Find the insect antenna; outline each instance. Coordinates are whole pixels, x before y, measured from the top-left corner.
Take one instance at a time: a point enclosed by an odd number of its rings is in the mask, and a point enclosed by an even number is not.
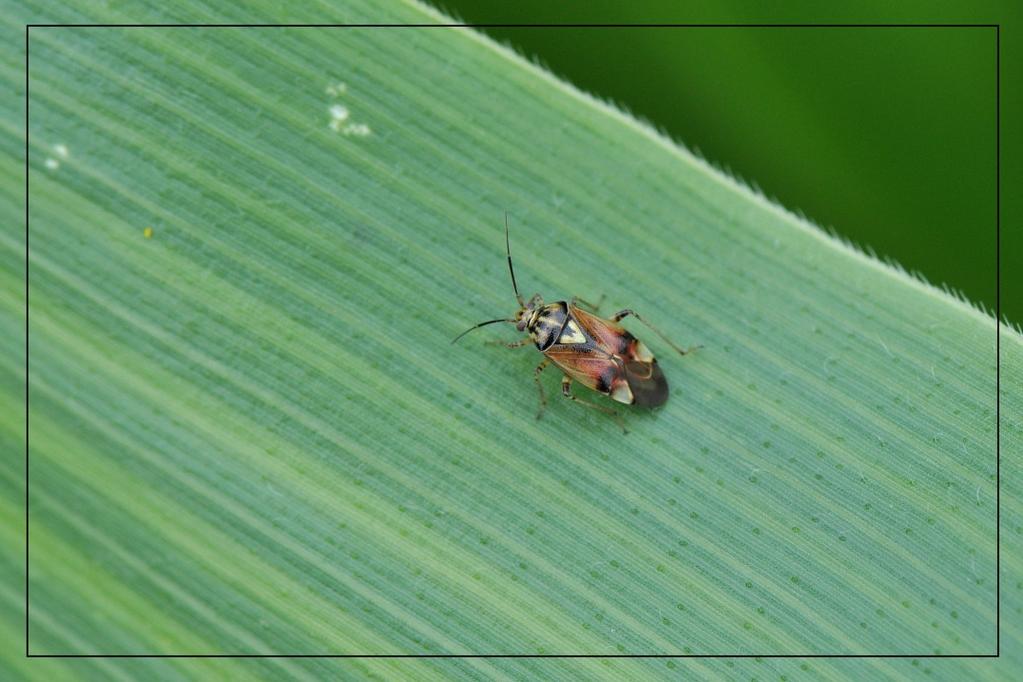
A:
[[[506,243],[506,253],[513,287],[517,301],[520,307],[524,307],[524,300],[517,288],[517,284],[515,278],[510,251],[509,229],[508,222],[508,212],[505,211]]]
[[[473,326],[456,336],[451,342],[453,344],[470,332],[478,328],[495,323],[504,322],[514,323],[516,320],[506,319],[495,319],[479,323]]]

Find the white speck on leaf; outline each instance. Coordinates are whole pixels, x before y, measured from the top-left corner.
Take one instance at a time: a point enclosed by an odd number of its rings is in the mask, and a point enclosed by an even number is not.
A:
[[[345,126],[341,131],[343,135],[350,136],[354,136],[363,137],[368,136],[371,132],[369,126],[363,123],[355,123]]]
[[[57,170],[60,165],[59,161],[51,157],[45,160],[45,167],[50,170]]]
[[[346,106],[338,104],[330,106],[330,113],[332,122],[345,122],[349,117],[350,113]]]
[[[367,123],[351,121],[351,110],[343,104],[337,103],[329,105],[330,120],[328,125],[331,130],[346,136],[365,137],[371,134],[371,128]],[[347,92],[347,87],[341,82],[340,84],[327,86],[327,94],[333,97],[337,97]]]
[[[339,83],[327,85],[326,89],[326,93],[330,96],[335,97],[345,94],[347,91],[347,86],[344,82],[339,82]]]

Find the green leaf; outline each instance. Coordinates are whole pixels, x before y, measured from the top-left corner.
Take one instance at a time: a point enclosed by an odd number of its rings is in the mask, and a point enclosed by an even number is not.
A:
[[[1023,440],[1019,333],[960,300],[828,236],[610,106],[595,101],[471,31],[451,29],[35,29],[31,31],[30,172],[30,352],[31,654],[181,654],[991,654],[996,646],[995,338],[1002,334],[1002,453],[1016,455]],[[1021,661],[1018,461],[1002,479],[1002,661],[743,659],[508,659],[26,660],[16,646],[0,661],[6,677],[138,678],[280,677],[494,678],[670,676],[786,678],[1000,678]],[[451,346],[450,338],[477,321],[515,312],[503,254],[503,212],[509,211],[520,287],[551,299],[607,296],[604,312],[631,306],[681,344],[704,347],[683,359],[634,320],[625,323],[657,353],[673,394],[661,410],[621,409],[628,436],[604,415],[560,399],[554,370],[542,376],[550,401],[542,420],[536,420],[535,349],[505,350],[484,340],[517,338],[509,327],[487,327]],[[444,18],[419,5],[362,5],[282,16],[266,4],[239,13],[208,7],[73,10],[37,1],[31,20],[72,22],[357,21],[432,23]],[[22,111],[8,110],[2,127],[4,292],[0,323],[13,340],[24,330],[24,275]],[[4,631],[15,643],[23,634],[23,461],[7,456],[3,465]],[[0,364],[4,387],[0,436],[11,453],[23,450],[25,348],[18,342]],[[10,91],[24,87],[19,55],[4,53],[3,79]]]

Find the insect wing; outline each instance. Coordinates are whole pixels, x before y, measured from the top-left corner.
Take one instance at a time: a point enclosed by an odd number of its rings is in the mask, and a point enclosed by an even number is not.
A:
[[[561,369],[573,379],[588,388],[605,394],[609,392],[614,379],[622,372],[613,358],[605,353],[581,350],[568,346],[557,345],[546,351],[545,355]]]
[[[623,354],[633,338],[632,334],[616,323],[586,312],[576,306],[570,306],[569,311],[572,317],[578,321],[588,335],[595,343],[599,347],[612,354],[619,355]]]
[[[634,397],[633,404],[651,407],[656,407],[662,405],[667,401],[669,393],[667,383],[663,373],[655,359],[649,361],[629,360],[625,362],[625,377]]]
[[[667,400],[669,394],[666,380],[654,357],[645,345],[619,324],[596,316],[574,306],[569,309],[573,317],[578,320],[587,333],[596,343],[622,359],[624,368],[624,376],[633,397],[632,404],[653,407],[663,405]]]

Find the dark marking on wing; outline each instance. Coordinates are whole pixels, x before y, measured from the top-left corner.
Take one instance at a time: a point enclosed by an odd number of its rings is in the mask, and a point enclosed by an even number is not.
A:
[[[609,365],[603,369],[605,370],[596,378],[596,384],[593,390],[606,394],[610,393],[614,379],[619,375],[620,371],[617,365]]]

